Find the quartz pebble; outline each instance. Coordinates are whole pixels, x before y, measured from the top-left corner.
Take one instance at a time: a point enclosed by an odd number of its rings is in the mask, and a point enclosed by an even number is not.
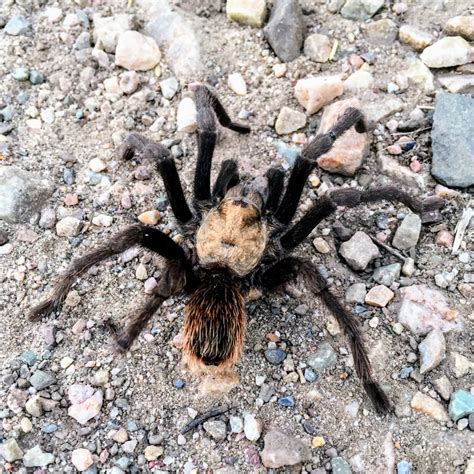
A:
[[[179,84],[176,78],[174,77],[170,77],[162,81],[160,81],[160,87],[162,95],[167,99],[170,100],[174,97],[177,92],[179,88]]]
[[[23,459],[23,463],[25,467],[45,467],[50,464],[54,462],[55,457],[53,454],[44,452],[39,445],[35,445],[35,446],[24,453]]]
[[[115,53],[115,64],[129,70],[142,71],[146,71],[155,67],[161,61],[161,53],[154,39],[135,31],[130,30],[120,34]]]
[[[67,237],[71,237],[75,236],[79,234],[83,226],[83,222],[76,218],[71,216],[62,219],[56,223],[56,232],[58,236]]]
[[[177,117],[177,130],[180,132],[193,133],[197,128],[197,113],[194,101],[188,97],[184,97],[181,101],[178,106]]]
[[[103,399],[102,393],[99,389],[91,395],[89,395],[90,391],[87,386],[79,386],[79,389],[85,388],[87,390],[84,391],[86,398],[83,396],[76,395],[77,390],[72,385],[69,389],[69,397],[73,403],[68,410],[68,414],[82,425],[84,425],[90,420],[98,415],[102,407]],[[77,403],[74,403],[73,400]]]
[[[344,82],[344,91],[349,93],[356,94],[364,90],[369,89],[373,86],[374,80],[372,74],[368,71],[360,69],[359,70],[350,75]]]
[[[164,447],[159,446],[150,445],[145,448],[144,455],[146,460],[149,461],[154,461],[156,460],[163,455],[164,451]]]
[[[13,462],[23,458],[23,452],[17,443],[16,439],[9,439],[1,444],[0,445],[0,455],[8,462]]]
[[[245,437],[249,440],[254,442],[259,439],[263,429],[263,425],[261,421],[254,416],[256,415],[250,414],[245,414],[244,419],[244,431]]]
[[[303,106],[310,115],[314,114],[337,97],[343,93],[343,84],[340,76],[325,76],[327,77],[322,77],[302,79],[298,80],[295,87],[295,96],[301,106]]]
[[[119,75],[119,86],[122,92],[128,95],[133,94],[137,90],[139,83],[139,78],[138,74],[134,71],[127,71]]]
[[[24,16],[20,15],[13,15],[7,23],[4,29],[5,33],[12,36],[17,36],[26,34],[30,30],[30,25]]]
[[[228,80],[228,87],[236,94],[240,96],[245,96],[247,93],[247,87],[245,82],[244,79],[240,73],[234,73],[229,75]]]

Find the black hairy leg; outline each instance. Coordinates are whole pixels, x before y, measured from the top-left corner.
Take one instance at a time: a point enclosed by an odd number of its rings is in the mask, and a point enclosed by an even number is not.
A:
[[[330,151],[334,143],[341,135],[354,126],[359,133],[364,133],[366,129],[362,113],[358,110],[353,108],[348,108],[341,116],[331,129],[325,133],[318,135],[314,138],[304,147],[291,172],[286,191],[275,214],[276,220],[283,224],[289,224],[294,216],[305,184],[311,172],[315,167],[317,158]]]
[[[198,152],[194,182],[194,196],[197,201],[208,201],[211,197],[211,187],[210,185],[212,161],[217,137],[216,124],[216,115],[221,125],[240,133],[247,133],[251,130],[249,128],[232,122],[224,108],[215,95],[205,86],[201,85],[193,86],[195,96],[197,115]]]
[[[326,280],[314,265],[294,257],[286,257],[268,268],[258,279],[256,284],[264,290],[272,290],[294,279],[300,274],[308,285],[313,294],[320,296],[328,308],[334,315],[348,337],[354,361],[356,372],[376,409],[380,413],[386,413],[391,409],[391,404],[387,396],[372,376],[372,370],[363,339],[362,333],[358,322],[349,311],[347,311],[337,298],[330,290]]]
[[[444,206],[444,201],[440,199],[435,199],[429,198],[422,200],[415,198],[409,194],[398,188],[393,186],[385,186],[362,191],[351,189],[340,189],[331,192],[319,199],[302,217],[296,224],[281,237],[280,242],[284,251],[289,251],[299,245],[312,231],[322,220],[326,218],[334,212],[338,206],[351,207],[355,207],[363,203],[369,203],[381,201],[400,202],[416,213],[423,215]]]
[[[140,154],[143,158],[156,161],[158,170],[162,178],[169,201],[174,214],[177,219],[181,224],[185,224],[192,220],[193,215],[187,203],[176,167],[174,160],[171,156],[167,148],[159,143],[144,137],[136,133],[132,133],[127,137],[122,145],[118,148],[117,153],[118,157],[122,159],[132,159],[136,154]]]
[[[265,175],[268,180],[268,189],[269,191],[265,209],[272,214],[276,211],[280,203],[283,191],[284,183],[284,173],[281,169],[275,168],[270,168]]]
[[[116,346],[119,351],[127,351],[131,346],[140,333],[165,300],[174,295],[178,294],[185,289],[187,282],[187,278],[189,267],[186,261],[175,260],[168,263],[150,299],[146,302],[144,306],[135,313],[131,315],[127,323],[124,328],[119,330],[115,324],[109,324]]]
[[[186,256],[184,250],[168,236],[157,229],[141,225],[133,225],[122,232],[112,236],[107,243],[73,261],[70,267],[61,275],[50,296],[32,309],[29,315],[29,320],[37,320],[50,314],[60,306],[72,286],[78,278],[93,266],[110,257],[121,253],[136,244],[140,244],[144,247],[149,249],[170,260],[179,260],[186,261]]]
[[[235,160],[226,160],[222,162],[220,170],[217,178],[214,185],[212,194],[219,199],[222,199],[229,189],[234,186],[238,184],[240,180],[238,170],[237,164]]]

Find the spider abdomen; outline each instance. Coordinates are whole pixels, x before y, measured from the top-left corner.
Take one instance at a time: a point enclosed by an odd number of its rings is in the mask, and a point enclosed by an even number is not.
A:
[[[239,283],[223,271],[218,271],[206,277],[205,281],[194,291],[185,310],[183,355],[186,363],[193,369],[202,369],[206,366],[230,367],[237,361],[240,355],[243,343],[246,319],[244,299],[240,291]]]

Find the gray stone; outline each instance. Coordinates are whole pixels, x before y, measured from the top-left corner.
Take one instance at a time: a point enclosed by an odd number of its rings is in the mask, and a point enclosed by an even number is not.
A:
[[[283,62],[290,62],[297,58],[300,54],[304,38],[305,27],[301,7],[298,0],[275,0],[272,9],[269,20],[263,31],[267,40],[277,56]]]
[[[444,336],[442,331],[438,329],[433,329],[419,345],[418,347],[420,354],[420,359],[421,363],[420,370],[420,374],[423,374],[437,367],[446,357],[446,345]]]
[[[340,255],[345,259],[349,266],[355,270],[365,270],[369,263],[375,258],[379,257],[380,255],[378,248],[372,241],[368,235],[361,231],[357,231],[348,241],[340,245]]]
[[[373,277],[376,282],[382,285],[389,287],[396,281],[399,279],[401,270],[401,263],[396,263],[385,266],[377,268],[374,272]]]
[[[218,441],[226,440],[227,431],[225,422],[218,420],[209,420],[211,421],[206,421],[203,425],[204,430],[213,438]]]
[[[458,421],[460,419],[468,416],[474,413],[474,396],[469,392],[465,390],[458,390],[452,394],[448,409],[450,418],[454,421]]]
[[[417,243],[420,235],[421,229],[421,220],[419,216],[413,213],[407,215],[397,229],[393,238],[392,243],[393,246],[401,250],[407,250],[414,247]]]
[[[45,202],[52,194],[54,190],[53,184],[46,179],[42,179],[30,173],[13,166],[0,166],[0,220],[4,220],[11,223],[16,223],[27,222],[31,216],[42,208]]]
[[[179,84],[176,78],[175,77],[171,77],[160,82],[160,86],[163,97],[164,97],[169,100],[173,98],[178,90],[179,86]]]
[[[275,129],[278,134],[281,135],[289,134],[298,130],[306,125],[306,115],[303,113],[292,109],[285,106],[281,109],[275,124]]]
[[[339,12],[344,5],[346,1],[347,0],[326,0],[326,6],[329,12],[331,13],[335,13]]]
[[[397,26],[392,20],[388,19],[384,19],[376,21],[363,25],[362,26],[362,30],[368,42],[379,45],[389,46],[393,44],[397,38],[398,32]]]
[[[367,292],[365,283],[355,283],[349,287],[346,291],[345,299],[347,303],[357,303],[364,304]]]
[[[44,74],[39,71],[35,70],[31,70],[30,74],[29,75],[29,79],[30,83],[34,85],[38,85],[43,83],[45,82],[45,78]]]
[[[402,111],[404,107],[404,103],[399,99],[391,98],[387,97],[387,98],[381,101],[374,102],[365,104],[363,107],[363,111],[365,115],[368,122],[375,124],[377,124],[382,121],[394,114],[394,113]]]
[[[277,468],[285,466],[291,466],[311,460],[311,450],[304,441],[293,436],[274,430],[272,430],[265,435],[264,442],[264,448],[261,454],[261,459],[264,466],[268,468]]]
[[[432,383],[435,389],[441,397],[445,400],[449,400],[453,391],[453,387],[451,383],[446,375],[444,375],[439,378],[433,381]]]
[[[203,76],[204,68],[201,58],[201,53],[199,43],[191,26],[182,16],[171,10],[167,2],[162,0],[139,0],[136,6],[142,6],[148,12],[150,20],[145,26],[144,33],[154,38],[164,53],[168,62],[177,78],[182,82],[190,80],[196,81]]]
[[[89,32],[85,31],[83,31],[77,38],[74,44],[74,48],[77,50],[82,50],[90,47],[90,42],[91,40]]]
[[[44,389],[48,387],[56,382],[55,376],[46,372],[41,370],[37,370],[31,377],[29,381],[34,388],[39,391]]]
[[[229,422],[230,428],[232,433],[240,433],[242,432],[244,427],[242,418],[234,415],[229,417]]]
[[[54,454],[44,452],[38,444],[25,453],[23,459],[23,464],[27,467],[44,467],[54,462]]]
[[[341,10],[341,15],[346,18],[354,20],[366,20],[373,16],[377,11],[381,9],[384,4],[384,0],[347,0],[345,4]]]
[[[350,474],[353,472],[352,471],[348,462],[344,459],[342,457],[336,456],[331,459],[332,474]]]
[[[28,68],[22,67],[18,67],[13,70],[11,74],[14,79],[18,81],[26,81],[29,79],[30,73]]]
[[[431,173],[438,180],[450,187],[460,187],[465,188],[474,184],[474,122],[472,118],[474,114],[474,98],[462,95],[446,93],[439,93],[436,98],[436,102],[433,126],[431,135],[433,155]]]
[[[275,365],[277,365],[281,363],[286,358],[286,354],[285,351],[280,348],[275,348],[277,349],[267,349],[265,352],[265,358],[271,363]]]
[[[474,94],[474,74],[467,74],[459,75],[451,75],[437,76],[437,79],[443,87],[447,89],[449,92],[454,93]]]
[[[261,386],[259,397],[257,397],[264,401],[262,402],[268,403],[272,397],[275,393],[275,390],[273,386],[269,384],[265,383]]]
[[[325,342],[324,341],[316,352],[317,353],[310,354],[307,364],[317,371],[331,368],[335,366],[337,362],[337,354],[329,343]]]
[[[30,28],[30,24],[29,23],[24,16],[19,15],[15,15],[10,18],[4,29],[4,32],[9,35],[14,36],[22,35],[28,32]]]

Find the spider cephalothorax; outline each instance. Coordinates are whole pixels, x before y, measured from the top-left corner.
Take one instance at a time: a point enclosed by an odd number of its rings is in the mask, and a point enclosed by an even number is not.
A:
[[[155,227],[134,225],[113,237],[106,244],[74,261],[53,289],[51,296],[32,310],[30,318],[37,319],[54,311],[61,304],[77,277],[106,258],[119,254],[134,245],[139,244],[165,258],[167,262],[154,293],[144,307],[134,313],[123,329],[114,331],[115,340],[120,350],[127,350],[166,298],[183,292],[188,294],[183,333],[183,355],[190,368],[229,368],[238,360],[242,350],[246,323],[245,298],[250,289],[268,292],[301,275],[313,293],[319,295],[334,314],[348,336],[354,360],[355,369],[377,410],[386,413],[391,405],[387,396],[374,379],[358,322],[333,294],[325,279],[311,263],[290,255],[293,250],[306,239],[315,227],[340,206],[354,207],[360,204],[386,200],[403,203],[413,211],[427,215],[442,205],[439,200],[431,198],[422,202],[396,187],[384,187],[362,191],[354,189],[337,189],[319,198],[307,212],[293,222],[304,186],[319,156],[329,151],[336,140],[353,125],[360,134],[366,131],[362,115],[357,109],[348,108],[328,132],[316,136],[304,147],[292,170],[284,191],[284,171],[271,167],[263,177],[245,180],[239,176],[236,161],[230,160],[223,161],[212,191],[210,181],[212,159],[216,140],[216,116],[222,125],[240,133],[249,133],[249,128],[232,122],[216,96],[207,87],[198,85],[195,90],[198,124],[198,153],[194,183],[194,197],[192,209],[187,203],[174,162],[165,146],[132,133],[118,151],[119,158],[128,159],[136,154],[155,161],[162,177],[172,210],[187,239],[184,248]]]

